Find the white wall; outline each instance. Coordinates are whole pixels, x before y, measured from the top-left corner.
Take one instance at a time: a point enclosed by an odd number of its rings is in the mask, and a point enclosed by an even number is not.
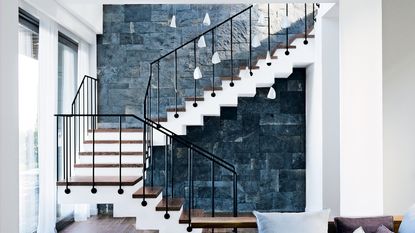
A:
[[[382,108],[382,2],[378,0],[341,0],[339,5],[340,65],[340,181],[341,215],[378,215],[383,213],[383,135]]]
[[[383,0],[383,72],[384,78],[383,82],[384,98],[384,180],[384,203],[385,213],[390,214],[403,214],[415,201],[415,115],[415,49],[414,45],[415,31],[413,30],[415,19],[415,15],[413,11],[415,8],[415,1],[411,0],[401,0],[398,5],[395,1]]]
[[[15,233],[19,232],[19,171],[18,126],[18,9],[17,0],[0,0],[0,95],[0,188],[0,232],[5,232]]]

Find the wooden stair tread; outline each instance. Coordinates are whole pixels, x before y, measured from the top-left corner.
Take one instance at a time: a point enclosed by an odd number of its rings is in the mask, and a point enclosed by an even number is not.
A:
[[[221,80],[224,81],[231,81],[232,79],[232,77],[221,77]],[[239,77],[233,77],[233,81],[237,81],[242,79]]]
[[[187,224],[189,223],[188,210],[183,210],[180,216],[179,220],[179,224]],[[204,210],[200,209],[193,209],[192,208],[191,213],[192,218],[197,217],[204,217],[205,215],[205,214]]]
[[[194,101],[195,99],[195,97],[185,97],[185,101]],[[204,97],[196,97],[196,101],[204,101]]]
[[[260,69],[260,66],[252,66],[252,68],[251,69],[254,70]],[[241,70],[245,70],[247,66],[241,66],[240,68]],[[249,67],[248,65],[248,71],[250,68]],[[254,62],[253,64],[255,64]]]
[[[244,216],[242,217],[196,217],[192,218],[192,227],[195,228],[256,228],[257,226],[255,217],[248,217]]]
[[[95,185],[98,186],[118,186],[119,184],[119,176],[95,176]],[[68,181],[70,186],[91,186],[92,184],[92,176],[71,176],[73,177],[69,177]],[[132,186],[136,184],[143,179],[142,178],[141,176],[122,176],[122,182],[121,182],[123,186]],[[66,180],[61,180],[57,182],[57,186],[65,186],[66,184]]]
[[[162,191],[164,189],[161,187],[145,187],[145,197],[148,198],[157,198]],[[134,198],[142,198],[144,197],[143,193],[144,189],[144,187],[142,187],[136,191],[132,196]]]
[[[182,106],[178,107],[177,108],[177,112],[185,112],[186,110],[186,108]],[[166,111],[169,112],[176,112],[176,108],[174,107],[169,107],[171,108],[167,108]]]
[[[168,198],[168,211],[180,211],[180,210],[184,203],[184,199],[182,198]],[[158,204],[156,207],[156,211],[166,211],[166,200],[164,197]]]
[[[158,118],[156,117],[154,118],[149,118],[154,122],[167,122],[167,117],[162,117]]]
[[[204,91],[214,91],[212,90],[217,91],[221,91],[224,89],[221,87],[216,87],[215,85],[214,89],[211,85],[210,87],[206,87],[205,86]]]
[[[265,56],[261,55],[262,56],[258,56],[258,60],[260,59],[264,59],[262,60],[266,59],[266,54]],[[271,59],[278,59],[278,56],[271,56]]]
[[[110,133],[119,132],[119,129],[117,128],[97,128],[99,129],[95,129],[95,132],[104,133]],[[139,132],[143,132],[143,129],[141,128],[123,128],[121,132],[132,132],[130,133]],[[89,128],[88,133],[92,133],[93,131],[91,128],[90,130]]]
[[[288,47],[284,44],[281,44],[277,46],[277,49],[285,49]],[[289,45],[288,48],[291,49],[296,49],[296,46],[294,45]]]
[[[120,168],[119,163],[108,164],[100,163],[96,163],[95,166],[95,168]],[[122,166],[122,168],[138,168],[143,167],[143,164],[124,163],[123,163]],[[74,167],[77,168],[92,168],[93,166],[93,164],[91,163],[85,163],[81,164],[75,164]]]
[[[120,142],[119,140],[95,140],[95,144],[119,144]],[[121,145],[122,144],[142,144],[143,142],[143,140],[121,140]],[[93,142],[93,140],[87,140],[83,142],[86,144],[92,144]]]
[[[119,152],[95,152],[95,155],[98,156],[119,156]],[[143,152],[124,152],[124,151],[120,153],[122,154],[120,155],[125,156],[142,156],[143,154]],[[93,153],[91,152],[80,152],[79,155],[82,156],[92,156]]]

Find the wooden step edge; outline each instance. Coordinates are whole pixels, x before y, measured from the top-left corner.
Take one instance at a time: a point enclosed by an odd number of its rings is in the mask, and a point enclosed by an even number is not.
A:
[[[120,142],[119,140],[95,140],[95,144],[119,144]],[[143,140],[121,140],[121,145],[122,144],[142,144],[143,142]],[[84,144],[92,144],[93,142],[93,140],[86,140],[85,139]]]
[[[305,34],[299,34],[297,37],[297,39],[305,38],[306,37]],[[307,38],[313,39],[314,37],[315,39],[315,35],[309,34],[307,34]]]
[[[95,168],[120,168],[119,163],[114,163],[108,164],[104,163],[96,163],[95,166]],[[139,168],[143,167],[143,164],[131,163],[122,163],[122,168]],[[94,164],[90,163],[83,163],[81,164],[74,164],[74,167],[77,168],[92,168]]]
[[[117,186],[120,184],[119,180],[119,176],[95,176],[95,186]],[[91,176],[72,176],[74,177],[69,177],[68,184],[70,186],[91,186],[93,185],[92,178]],[[133,186],[142,180],[142,176],[136,177],[138,176],[122,176],[122,180],[121,185],[124,186]],[[59,186],[66,186],[66,180],[61,180],[56,183],[58,187]]]
[[[277,46],[277,49],[285,49],[288,47],[284,44],[281,44]],[[288,48],[291,49],[296,49],[296,46],[294,45],[289,45]]]
[[[251,70],[252,69],[253,70],[257,70],[261,68],[258,66],[252,66]],[[239,69],[241,70],[245,70],[247,66],[240,66]],[[250,69],[248,65],[248,71]],[[255,62],[252,63],[255,64]]]
[[[104,133],[110,133],[119,132],[119,129],[117,128],[97,128],[99,129],[95,129],[95,132]],[[124,128],[120,131],[123,133],[138,133],[143,132],[143,129],[141,128]],[[91,128],[90,130],[89,128],[88,133],[92,133],[93,131]]]
[[[182,106],[178,107],[177,106],[177,110],[175,107],[171,107],[166,109],[167,112],[177,112],[175,111],[180,112],[185,112],[186,110],[186,108]]]
[[[236,81],[238,81],[242,79],[239,77],[232,77],[234,78],[230,77],[221,77],[221,79],[220,77],[221,81],[233,81],[231,80]]]
[[[192,218],[191,222],[193,228],[257,228],[256,219],[255,217],[194,217],[196,218]]]
[[[179,220],[179,224],[189,224],[188,209],[183,210],[180,216]],[[200,209],[193,209],[192,208],[191,213],[192,218],[197,217],[204,217],[205,215],[205,214],[204,210]]]
[[[182,198],[168,198],[168,211],[180,211],[184,203],[184,199]],[[166,211],[167,207],[166,206],[166,200],[164,197],[158,204],[156,207],[156,211]]]
[[[162,187],[145,187],[145,195],[143,195],[143,187],[142,187],[136,191],[136,192],[132,194],[132,198],[143,198],[145,196],[147,198],[157,198],[159,196],[163,189]]]
[[[119,152],[95,152],[95,156],[119,156]],[[142,156],[143,154],[143,152],[121,152],[121,156]],[[80,152],[79,155],[82,156],[92,156],[93,153],[91,152]]]
[[[264,60],[266,59],[266,55],[264,56],[262,55],[257,57],[257,61],[261,59]],[[278,56],[271,56],[271,59],[276,60],[274,59],[278,59]]]
[[[168,121],[167,117],[162,117],[158,118],[157,117],[153,118],[150,118],[152,121],[157,123],[158,122],[167,122]]]
[[[185,97],[185,101],[194,101],[195,99],[195,97]],[[196,101],[204,101],[204,97],[196,97]]]

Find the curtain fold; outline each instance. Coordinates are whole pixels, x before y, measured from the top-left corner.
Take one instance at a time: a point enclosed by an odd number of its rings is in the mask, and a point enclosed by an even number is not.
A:
[[[42,233],[55,233],[56,215],[56,137],[56,121],[53,115],[56,113],[57,99],[57,83],[58,41],[58,31],[56,23],[45,17],[41,17],[39,31],[39,112],[39,136],[38,140],[39,150],[39,206],[38,227],[37,232]]]
[[[86,75],[90,75],[89,62],[89,46],[90,45],[85,42],[81,41],[78,46],[78,75],[77,73],[78,80],[78,84],[79,86],[81,82],[85,74]],[[84,204],[76,204],[74,210],[74,220],[77,221],[86,221],[91,215],[91,209],[94,208],[94,205]]]

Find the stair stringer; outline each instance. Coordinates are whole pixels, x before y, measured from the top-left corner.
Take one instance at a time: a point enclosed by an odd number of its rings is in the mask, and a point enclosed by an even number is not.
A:
[[[234,82],[236,86],[230,87],[230,80],[222,81],[221,87],[224,89],[220,91],[215,91],[216,97],[211,96],[212,91],[204,91],[204,101],[197,101],[198,107],[193,107],[194,101],[185,101],[186,112],[179,112],[179,118],[174,117],[174,112],[167,112],[167,122],[161,122],[160,124],[178,135],[186,135],[186,126],[203,126],[203,116],[220,116],[220,107],[237,107],[238,103],[238,97],[254,97],[256,94],[256,88],[262,88],[271,87],[274,83],[276,78],[288,78],[292,73],[294,68],[304,68],[314,63],[315,56],[314,50],[315,38],[308,38],[308,45],[303,44],[304,38],[297,38],[290,44],[297,47],[294,49],[290,49],[290,56],[285,56],[285,49],[277,49],[273,55],[278,59],[272,59],[271,67],[267,65],[265,59],[259,59],[256,65],[260,68],[252,70],[253,76],[249,76],[249,72],[245,69],[241,69],[239,73],[240,80]],[[165,136],[154,131],[154,145],[165,146]]]

